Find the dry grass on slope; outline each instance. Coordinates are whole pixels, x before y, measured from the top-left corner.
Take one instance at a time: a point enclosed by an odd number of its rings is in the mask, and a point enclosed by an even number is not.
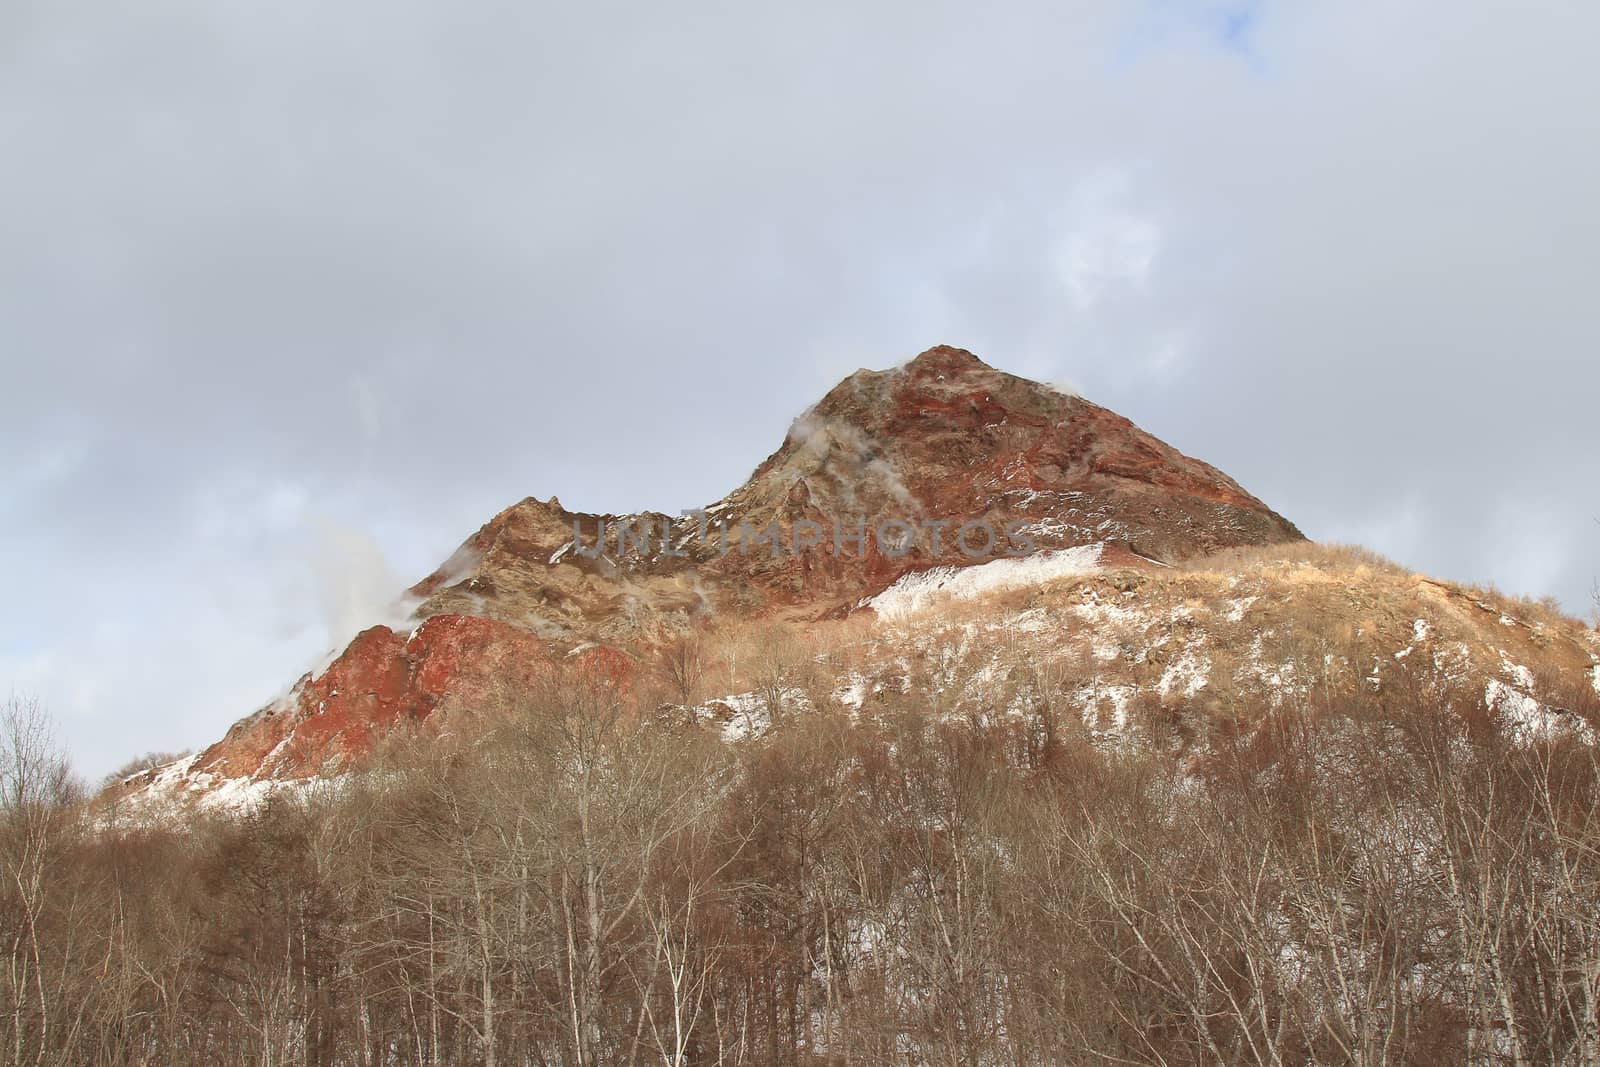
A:
[[[1347,575],[1358,582],[1385,575],[1425,582],[1451,595],[1464,598],[1481,610],[1509,618],[1521,624],[1583,629],[1585,623],[1565,611],[1554,597],[1532,597],[1505,593],[1491,585],[1452,582],[1426,577],[1366,547],[1333,543],[1301,542],[1230,549],[1208,556],[1188,560],[1178,566],[1181,571],[1226,576],[1243,576],[1272,573],[1287,578],[1297,572],[1309,569],[1322,575]]]
[[[1041,700],[1069,711],[1095,737],[1135,734],[1150,722],[1186,722],[1192,734],[1211,724],[1247,724],[1276,708],[1387,705],[1402,693],[1428,692],[1456,706],[1478,708],[1518,737],[1600,725],[1589,721],[1600,693],[1595,632],[1543,605],[1515,601],[1415,575],[1366,550],[1335,546],[1295,545],[1234,552],[1159,572],[1107,571],[935,603],[906,618],[867,625],[811,627],[789,647],[814,662],[807,689],[817,694],[819,678],[832,686],[840,701],[866,714],[882,703],[902,704],[908,696],[956,716],[1005,717]]]

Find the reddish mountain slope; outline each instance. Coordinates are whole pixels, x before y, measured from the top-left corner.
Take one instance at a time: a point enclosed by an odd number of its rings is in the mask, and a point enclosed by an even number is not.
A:
[[[967,566],[1028,546],[1005,535],[1009,523],[1038,551],[1105,542],[1158,561],[1171,562],[1227,547],[1302,540],[1299,531],[1215,468],[1183,455],[1110,411],[1049,387],[997,371],[964,350],[940,346],[889,372],[858,371],[795,421],[784,443],[736,491],[706,507],[703,519],[647,514],[622,517],[572,513],[552,500],[526,499],[492,519],[414,591],[426,598],[418,614],[457,613],[493,617],[553,638],[632,641],[706,612],[817,618],[845,613],[907,572],[936,565]],[[903,520],[915,527],[915,541],[898,557],[874,533],[886,520]],[[617,545],[617,525],[650,531],[649,546]],[[783,551],[744,538],[775,525]],[[604,555],[588,556],[602,523],[610,533]],[[970,529],[964,552],[958,533],[967,521],[985,524]],[[859,546],[849,539],[864,526],[869,534]],[[985,552],[985,529],[993,532],[994,546]]]
[[[847,615],[912,571],[989,565],[1008,556],[1040,556],[1089,545],[1104,566],[1148,568],[1224,549],[1304,540],[1297,529],[1216,469],[1181,454],[1104,407],[996,370],[964,350],[939,346],[890,371],[853,373],[796,421],[783,443],[744,484],[696,517],[643,514],[620,517],[569,512],[556,500],[524,499],[482,526],[440,569],[415,586],[417,629],[408,636],[377,626],[358,636],[323,672],[303,678],[286,697],[236,724],[222,741],[176,768],[128,782],[124,791],[172,780],[208,788],[218,781],[295,779],[349,769],[394,729],[415,725],[437,728],[450,711],[527,680],[556,655],[597,644],[617,661],[707,617],[818,620]]]

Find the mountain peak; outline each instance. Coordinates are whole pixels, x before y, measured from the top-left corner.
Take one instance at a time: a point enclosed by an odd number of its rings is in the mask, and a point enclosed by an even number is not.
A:
[[[922,374],[957,374],[971,370],[994,370],[970,351],[949,345],[938,345],[922,352],[904,365],[904,369]]]
[[[1220,471],[1173,449],[1117,414],[1043,384],[998,371],[964,349],[940,345],[893,369],[853,373],[797,419],[781,445],[742,485],[698,513],[676,517],[647,511],[623,516],[570,512],[555,499],[526,498],[492,518],[411,593],[418,599],[410,634],[379,627],[358,637],[333,665],[239,726],[184,773],[292,777],[351,760],[397,726],[435,720],[449,706],[489,701],[508,673],[586,649],[635,654],[708,618],[822,620],[869,609],[873,598],[905,580],[948,577],[971,568],[1047,575],[1092,559],[1095,567],[1143,570],[1228,547],[1304,540],[1298,530]]]
[[[817,618],[843,614],[912,570],[979,565],[1011,549],[1027,554],[1110,543],[1133,557],[1169,562],[1229,547],[1302,539],[1298,530],[1220,471],[1173,449],[1119,415],[1052,387],[995,369],[965,349],[941,344],[888,371],[861,370],[842,381],[794,422],[780,445],[744,483],[692,519],[642,513],[622,517],[567,512],[556,505],[508,509],[473,536],[448,565],[417,588],[422,618],[441,613],[485,615],[557,640],[628,642],[647,632],[678,628],[705,613]],[[916,528],[906,552],[887,552],[871,538],[847,551],[833,536],[897,521]],[[962,552],[954,532],[972,524],[980,546],[994,540],[984,552]],[[1020,531],[1020,546],[1007,540],[1007,529]]]

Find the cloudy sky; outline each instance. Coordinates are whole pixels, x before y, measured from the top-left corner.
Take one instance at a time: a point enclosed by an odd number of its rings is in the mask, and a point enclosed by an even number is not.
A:
[[[80,772],[98,776],[143,749],[200,746],[267,699],[503,506],[530,493],[591,510],[679,509],[719,498],[779,443],[791,418],[850,370],[893,365],[938,342],[960,344],[1010,372],[1073,385],[1186,451],[1217,464],[1317,538],[1362,541],[1426,571],[1557,598],[1582,613],[1599,563],[1600,378],[1600,7],[1591,2],[1050,0],[1038,3],[556,4],[488,1],[13,0],[0,6],[0,550],[9,591],[0,627],[0,687],[45,700]]]

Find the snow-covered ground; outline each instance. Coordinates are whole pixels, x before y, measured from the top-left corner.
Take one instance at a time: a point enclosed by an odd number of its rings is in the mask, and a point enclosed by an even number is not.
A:
[[[201,811],[243,815],[254,811],[273,796],[304,796],[316,791],[339,788],[340,778],[324,777],[305,779],[257,779],[246,777],[227,778],[194,769],[203,754],[197,753],[160,768],[151,782],[120,801],[119,817],[130,817],[136,821],[148,817],[159,817],[165,809],[193,807]]]
[[[973,714],[982,720],[1027,714],[1041,701],[1065,700],[1080,715],[1091,739],[1104,744],[1128,744],[1141,732],[1138,698],[1153,695],[1167,705],[1211,693],[1224,703],[1237,693],[1279,708],[1301,699],[1329,672],[1359,671],[1363,685],[1382,691],[1396,676],[1420,673],[1440,686],[1470,685],[1515,743],[1529,744],[1565,737],[1594,745],[1597,731],[1577,714],[1547,704],[1535,672],[1518,660],[1544,665],[1536,646],[1519,647],[1520,634],[1496,628],[1488,633],[1455,626],[1448,614],[1404,616],[1380,630],[1365,629],[1360,668],[1322,647],[1313,652],[1294,640],[1296,615],[1283,615],[1292,597],[1304,596],[1303,578],[1282,587],[1233,579],[1220,597],[1182,576],[1133,589],[1105,576],[1100,544],[961,568],[941,567],[908,574],[863,605],[875,608],[879,622],[815,659],[832,672],[830,697],[785,678],[764,688],[712,697],[691,709],[731,744],[756,741],[772,729],[777,714],[812,712],[814,699],[831,700],[852,715],[871,715],[878,694],[924,692],[952,714]],[[245,813],[272,797],[309,791],[316,782],[218,778],[198,771],[198,756],[163,767],[149,784],[127,799],[134,814],[172,805]],[[997,601],[992,612],[948,614],[925,610],[942,602],[1016,587],[1044,588],[1025,610]],[[1600,647],[1589,633],[1580,634],[1582,677],[1600,693]],[[1249,644],[1238,648],[1240,623],[1248,624]]]
[[[1012,558],[1002,558],[967,567],[941,566],[904,575],[881,593],[860,602],[859,606],[872,608],[882,619],[897,619],[916,613],[944,599],[965,599],[989,592],[1041,583],[1051,579],[1092,572],[1099,568],[1104,545],[1094,544]]]

